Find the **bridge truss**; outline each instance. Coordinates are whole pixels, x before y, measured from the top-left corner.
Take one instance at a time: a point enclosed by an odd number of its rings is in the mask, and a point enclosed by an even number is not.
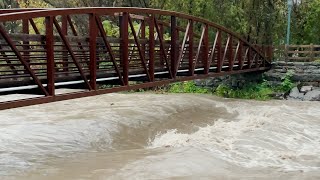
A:
[[[235,33],[219,25],[200,18],[176,12],[152,9],[132,8],[81,8],[77,9],[24,9],[0,10],[0,94],[29,93],[38,94],[42,97],[0,102],[0,109],[5,109],[102,94],[121,91],[158,86],[175,82],[248,72],[263,71],[270,69],[272,49],[268,47],[252,45]],[[69,87],[85,89],[80,92],[57,94],[56,89]]]

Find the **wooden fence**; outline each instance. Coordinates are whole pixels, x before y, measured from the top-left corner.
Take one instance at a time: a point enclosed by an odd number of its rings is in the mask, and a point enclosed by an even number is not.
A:
[[[285,60],[291,62],[311,62],[320,60],[320,45],[315,45],[312,44],[308,45],[293,45],[285,46],[287,45],[278,46],[274,47],[274,59],[277,60]]]

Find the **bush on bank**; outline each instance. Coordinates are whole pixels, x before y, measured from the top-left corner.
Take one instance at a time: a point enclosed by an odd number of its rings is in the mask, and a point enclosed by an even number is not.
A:
[[[206,87],[201,87],[197,86],[193,81],[187,82],[182,82],[171,85],[167,88],[163,88],[160,90],[170,93],[194,93],[209,94],[213,94],[222,97],[231,98],[248,99],[265,100],[269,100],[273,98],[274,94],[285,94],[289,92],[296,85],[291,81],[292,73],[288,72],[282,79],[282,83],[278,85],[272,85],[268,81],[264,80],[261,82],[250,83],[240,88],[238,87],[231,87],[227,85],[223,84],[219,85],[218,87],[214,89]]]

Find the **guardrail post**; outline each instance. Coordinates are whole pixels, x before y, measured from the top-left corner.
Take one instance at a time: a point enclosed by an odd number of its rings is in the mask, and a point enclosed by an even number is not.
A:
[[[177,62],[178,58],[178,54],[177,39],[178,41],[177,26],[176,18],[175,16],[171,16],[171,69],[173,77],[173,79],[175,79],[177,74],[177,66],[179,66],[179,64]]]
[[[310,60],[312,63],[315,59],[314,46],[314,44],[310,44],[310,54],[311,52],[310,56]]]
[[[53,26],[53,17],[47,17],[45,18],[46,30],[46,47],[47,65],[47,89],[49,96],[54,96],[55,94],[55,75],[54,56],[54,45]]]
[[[90,84],[93,90],[97,90],[97,86],[96,82],[97,76],[97,57],[96,52],[97,54],[96,47],[96,41],[98,33],[97,25],[96,23],[95,16],[97,15],[93,14],[90,14],[89,21],[89,41],[90,63],[90,67],[89,65],[90,71]]]
[[[129,48],[128,49],[129,44],[129,40],[128,25],[128,19],[129,17],[127,12],[125,12],[121,15],[123,16],[119,16],[120,28],[120,55],[121,63],[123,71],[122,74],[125,87],[129,85],[129,56],[128,52]]]

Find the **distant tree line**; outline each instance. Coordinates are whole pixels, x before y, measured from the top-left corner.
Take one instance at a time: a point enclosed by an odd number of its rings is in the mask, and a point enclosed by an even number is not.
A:
[[[31,8],[48,7],[70,8],[71,7],[117,7],[121,6],[132,7],[156,8],[182,12],[207,19],[222,25],[237,32],[251,42],[261,44],[273,44],[275,45],[284,44],[286,35],[287,17],[287,0],[0,0],[0,8],[23,8],[27,7]],[[296,44],[320,44],[320,0],[301,0],[294,4],[292,16],[292,30],[291,43]]]

